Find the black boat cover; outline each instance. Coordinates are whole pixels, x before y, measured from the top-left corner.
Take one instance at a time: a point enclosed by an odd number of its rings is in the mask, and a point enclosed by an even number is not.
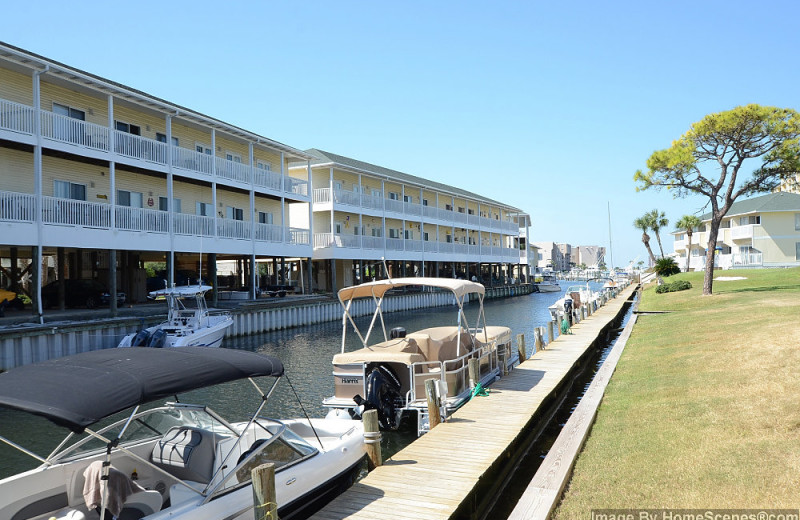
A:
[[[284,369],[279,359],[247,351],[202,347],[138,348],[113,348],[89,352],[22,366],[0,374],[0,406],[20,410],[42,416],[77,433],[100,420],[130,407],[189,391],[239,379],[262,376],[282,376]]]

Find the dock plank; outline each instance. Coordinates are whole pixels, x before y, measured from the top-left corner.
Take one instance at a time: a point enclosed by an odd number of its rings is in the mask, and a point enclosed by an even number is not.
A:
[[[625,301],[636,288],[631,286],[572,329],[572,334],[560,336],[543,350],[537,352],[503,378],[493,384],[488,397],[477,397],[466,404],[445,422],[406,447],[311,517],[315,520],[376,520],[447,519],[471,496],[487,471],[500,460],[508,446],[521,435],[544,400],[554,391],[607,324],[617,316]],[[555,500],[561,491],[536,482],[543,490],[530,501],[537,504]]]

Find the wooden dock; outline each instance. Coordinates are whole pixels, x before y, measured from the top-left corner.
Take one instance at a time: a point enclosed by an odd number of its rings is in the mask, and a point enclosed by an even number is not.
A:
[[[368,519],[403,520],[469,518],[473,512],[482,510],[495,499],[495,492],[515,463],[509,457],[526,442],[533,423],[539,421],[546,404],[551,401],[568,373],[600,335],[603,329],[618,316],[625,302],[636,288],[631,285],[588,318],[573,327],[572,334],[561,336],[492,386],[489,397],[474,398],[443,423],[393,456],[313,516],[313,520]]]

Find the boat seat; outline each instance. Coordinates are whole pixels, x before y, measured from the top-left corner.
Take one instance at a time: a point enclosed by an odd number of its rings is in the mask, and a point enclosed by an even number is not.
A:
[[[180,479],[208,483],[211,479],[215,455],[215,436],[209,431],[197,428],[185,426],[176,426],[167,431],[161,439],[154,445],[151,457],[153,463]]]
[[[161,510],[163,502],[163,496],[156,490],[146,490],[144,491],[135,493],[127,497],[120,515],[116,518],[119,520],[138,520],[143,517],[151,515]]]

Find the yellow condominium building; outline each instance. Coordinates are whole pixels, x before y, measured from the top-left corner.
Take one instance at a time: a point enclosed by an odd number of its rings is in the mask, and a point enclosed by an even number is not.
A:
[[[737,268],[800,266],[800,194],[784,192],[776,192],[739,201],[734,203],[722,221],[717,240],[715,256],[715,267],[724,269]],[[691,250],[689,250],[689,238],[685,230],[676,230],[673,234],[676,260],[681,269],[686,269],[686,260],[689,255],[689,270],[702,270],[705,266],[705,255],[710,227],[710,213],[700,217],[703,224],[691,234]]]
[[[311,156],[314,280],[314,286],[331,290],[370,279],[388,270],[390,276],[438,276],[480,280],[486,284],[518,283],[530,274],[526,242],[531,218],[519,209],[462,189],[317,149],[305,150]],[[290,165],[290,172],[299,174],[308,168],[304,163]]]
[[[310,227],[310,170],[298,167],[289,172],[288,163],[307,162],[310,155],[265,137],[142,92],[0,42],[0,253],[2,286],[21,291],[59,279],[97,279],[128,293],[128,301],[143,301],[146,288],[144,262],[163,262],[167,267],[162,277],[181,284],[198,275],[202,260],[203,280],[215,279],[217,262],[225,261],[241,268],[218,285],[255,287],[258,272],[271,283],[297,283],[298,262],[310,263],[312,252]],[[20,268],[30,258],[33,268]],[[26,276],[33,276],[33,283],[27,283]]]

